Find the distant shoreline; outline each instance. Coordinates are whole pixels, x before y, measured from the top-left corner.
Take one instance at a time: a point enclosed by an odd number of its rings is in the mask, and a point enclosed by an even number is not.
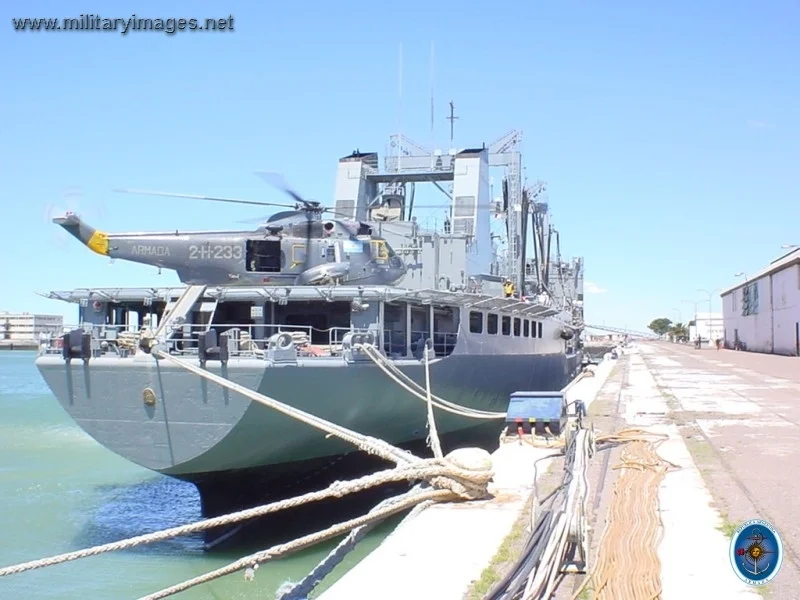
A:
[[[0,340],[0,351],[24,351],[37,350],[39,346],[35,340]]]

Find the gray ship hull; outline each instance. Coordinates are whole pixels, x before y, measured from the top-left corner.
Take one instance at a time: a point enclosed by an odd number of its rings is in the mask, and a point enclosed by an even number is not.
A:
[[[77,359],[68,366],[59,356],[43,356],[36,360],[40,372],[63,407],[85,431],[104,446],[145,468],[190,481],[202,480],[215,473],[268,467],[277,474],[284,470],[280,466],[336,457],[354,450],[348,444],[207,381],[172,364],[141,355],[131,359],[95,358],[86,365]],[[347,364],[339,360],[314,359],[312,365],[272,366],[259,359],[233,359],[225,366],[208,362],[207,369],[285,403],[354,430],[401,446],[427,437],[425,406],[371,363]],[[504,412],[511,392],[524,389],[559,390],[574,376],[580,366],[580,356],[557,353],[540,355],[453,355],[430,363],[433,393],[467,407]],[[477,427],[482,422],[436,410],[437,427],[443,435]],[[424,386],[424,366],[417,360],[395,362],[414,381]],[[147,405],[142,399],[146,387],[156,392],[155,406]],[[502,423],[491,421],[494,431],[499,431]],[[185,360],[197,365],[196,357]]]
[[[143,354],[133,358],[94,358],[86,365],[75,359],[68,367],[61,357],[42,355],[36,363],[50,389],[77,424],[101,444],[125,458],[151,470],[194,483],[200,494],[203,515],[210,517],[321,488],[338,479],[347,479],[390,466],[314,429],[164,361]],[[290,405],[362,433],[377,437],[421,455],[427,452],[426,407],[421,400],[409,394],[372,363],[348,364],[340,360],[315,358],[295,366],[273,366],[261,359],[233,359],[225,366],[209,362],[205,368]],[[433,393],[468,407],[505,412],[510,393],[519,390],[560,390],[576,375],[581,365],[581,355],[545,354],[450,355],[430,363]],[[361,494],[345,503],[334,501],[314,504],[264,522],[268,536],[295,536],[326,525],[326,506],[334,509],[339,520],[362,513],[389,493],[402,491],[402,484]],[[445,451],[464,446],[494,447],[503,424],[497,420],[474,420],[435,409],[437,425]],[[424,366],[417,360],[394,361],[412,379],[424,386]],[[206,542],[215,544],[228,538],[228,529],[207,531]],[[152,407],[143,402],[143,390],[151,388],[158,398]],[[186,360],[197,365],[196,357]]]

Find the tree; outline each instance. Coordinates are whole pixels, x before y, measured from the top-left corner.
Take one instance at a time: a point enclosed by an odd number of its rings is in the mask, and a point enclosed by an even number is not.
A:
[[[669,333],[675,341],[684,341],[688,340],[689,332],[686,326],[682,323],[676,323],[670,328]]]
[[[669,319],[664,317],[655,319],[648,325],[648,329],[652,331],[657,335],[662,336],[668,333],[672,326],[672,321]]]

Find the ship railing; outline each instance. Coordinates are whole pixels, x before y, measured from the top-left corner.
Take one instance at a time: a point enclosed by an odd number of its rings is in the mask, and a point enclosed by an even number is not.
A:
[[[346,334],[358,330],[352,327],[334,327],[322,329],[307,325],[270,323],[258,324],[226,324],[211,325],[217,334],[227,333],[229,357],[263,357],[271,336],[282,333],[290,333],[299,356],[304,357],[337,356],[342,354],[342,343]],[[101,325],[85,323],[79,325],[65,326],[65,332],[80,329],[91,334],[92,356],[113,356],[126,357],[134,352],[141,327],[126,325]],[[169,353],[178,356],[196,356],[199,352],[199,334],[208,331],[209,324],[185,324],[177,326],[166,342],[166,348]],[[59,334],[41,340],[40,354],[62,354],[62,339]]]

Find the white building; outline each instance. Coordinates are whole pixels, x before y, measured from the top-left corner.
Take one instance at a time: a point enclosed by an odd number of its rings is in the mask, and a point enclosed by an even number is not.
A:
[[[726,347],[733,348],[739,346],[746,350],[787,355],[800,356],[800,248],[772,262],[768,267],[721,293],[722,301]]]
[[[38,341],[41,334],[51,334],[60,335],[63,330],[63,316],[58,315],[0,312],[0,341]]]
[[[707,341],[712,343],[717,339],[722,339],[724,336],[724,322],[723,315],[719,313],[697,312],[694,317],[694,320],[690,321],[689,326],[689,341],[694,341],[699,336],[703,341]]]

